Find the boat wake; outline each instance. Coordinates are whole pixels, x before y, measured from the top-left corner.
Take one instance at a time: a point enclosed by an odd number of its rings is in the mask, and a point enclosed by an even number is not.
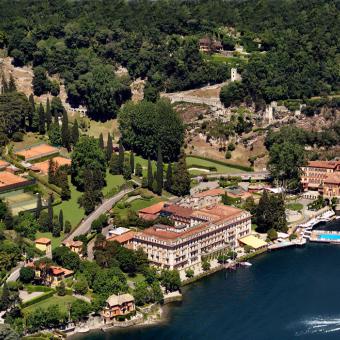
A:
[[[297,336],[320,333],[324,334],[336,332],[340,332],[340,318],[336,318],[332,317],[328,318],[316,317],[318,318],[314,318],[300,322],[299,325],[302,329],[298,330],[295,334]]]

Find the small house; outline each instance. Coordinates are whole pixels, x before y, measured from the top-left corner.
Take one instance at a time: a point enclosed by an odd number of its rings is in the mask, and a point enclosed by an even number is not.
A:
[[[79,241],[68,240],[66,240],[61,243],[68,248],[73,252],[81,256],[83,247],[83,242],[78,240]]]
[[[114,319],[119,316],[124,315],[122,316],[135,312],[135,305],[134,298],[131,294],[125,293],[127,294],[118,295],[112,294],[106,301],[106,305],[102,311],[102,316],[105,322],[110,321]]]
[[[51,240],[48,238],[43,237],[35,240],[35,244],[36,248],[45,253],[46,254],[51,254],[52,249],[51,248]]]
[[[138,212],[139,218],[141,218],[148,221],[152,221],[156,219],[159,215],[161,211],[164,206],[164,202],[159,202],[150,206],[139,210]]]

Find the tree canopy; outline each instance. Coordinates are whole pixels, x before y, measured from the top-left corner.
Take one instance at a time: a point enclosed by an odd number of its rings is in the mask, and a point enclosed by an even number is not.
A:
[[[126,104],[119,114],[119,123],[121,134],[121,139],[125,148],[130,149],[146,158],[156,159],[157,155],[158,147],[160,147],[163,158],[165,162],[176,160],[180,152],[180,149],[184,139],[184,126],[179,116],[173,109],[168,101],[161,100],[155,103],[144,101],[137,104],[131,102]]]

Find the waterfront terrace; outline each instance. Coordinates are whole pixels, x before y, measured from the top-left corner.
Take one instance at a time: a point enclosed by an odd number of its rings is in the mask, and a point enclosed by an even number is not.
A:
[[[157,224],[135,235],[133,241],[133,249],[141,248],[146,252],[151,263],[159,267],[163,268],[183,270],[190,269],[198,269],[201,265],[202,257],[207,256],[213,256],[229,248],[233,248],[238,246],[238,239],[251,233],[251,215],[246,211],[233,207],[221,205],[195,210],[181,207],[177,205],[165,207],[167,212],[171,211],[174,214],[168,215],[170,219],[176,219],[174,226]],[[178,221],[180,217],[186,217],[182,224]]]

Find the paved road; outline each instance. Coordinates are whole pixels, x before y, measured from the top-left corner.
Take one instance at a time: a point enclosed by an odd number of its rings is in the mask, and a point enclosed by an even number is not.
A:
[[[20,270],[24,264],[24,262],[19,262],[17,266],[14,269],[6,280],[6,282],[17,281],[19,279],[20,271]]]
[[[77,236],[88,233],[90,231],[92,222],[96,219],[102,214],[105,213],[111,209],[113,205],[119,201],[124,195],[134,190],[133,188],[129,188],[131,189],[126,189],[122,191],[110,198],[103,201],[103,203],[93,212],[78,226],[78,228],[73,231],[65,240],[73,240],[74,237]]]
[[[245,180],[253,179],[256,180],[264,180],[268,178],[269,176],[269,171],[256,171],[252,172],[245,172],[226,174],[227,173],[221,174],[215,173],[205,174],[205,176],[213,178],[226,177],[231,176],[236,177],[240,177]],[[203,176],[198,176],[194,179],[200,180],[202,177]]]

